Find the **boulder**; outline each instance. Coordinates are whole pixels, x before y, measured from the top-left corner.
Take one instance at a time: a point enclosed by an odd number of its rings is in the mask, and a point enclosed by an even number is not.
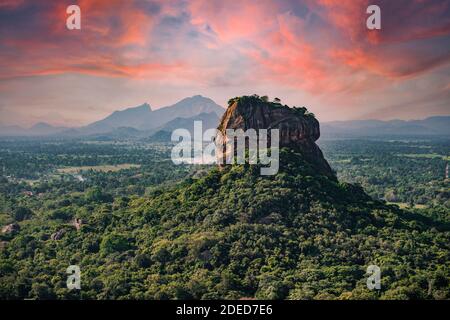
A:
[[[16,233],[20,230],[20,226],[16,223],[12,223],[7,225],[2,228],[2,233],[7,234],[12,234]]]
[[[51,240],[57,241],[55,240],[60,240],[65,233],[65,230],[63,229],[61,229],[51,235]]]
[[[73,222],[72,220],[72,225],[74,226],[77,231],[79,231],[81,228],[82,224],[82,220],[79,218],[74,218]]]

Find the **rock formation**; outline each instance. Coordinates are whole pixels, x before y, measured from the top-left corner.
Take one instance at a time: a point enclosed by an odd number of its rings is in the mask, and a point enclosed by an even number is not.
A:
[[[65,233],[65,230],[63,229],[61,229],[51,235],[51,240],[58,241],[56,240],[60,240]]]
[[[81,228],[82,224],[82,220],[79,218],[74,218],[72,222],[71,221],[71,225],[75,227],[75,228],[78,232]]]
[[[307,112],[306,108],[292,108],[284,106],[279,103],[271,103],[257,96],[244,96],[230,100],[228,108],[222,118],[218,128],[222,135],[226,137],[226,129],[241,129],[246,130],[252,128],[258,132],[259,129],[279,129],[280,137],[280,147],[285,147],[293,149],[302,153],[307,161],[316,167],[323,173],[329,176],[335,176],[331,168],[325,159],[320,149],[315,142],[320,138],[320,128],[319,123],[313,115]]]
[[[20,226],[16,223],[12,223],[7,225],[2,228],[2,233],[7,234],[13,234],[19,231],[20,230]]]

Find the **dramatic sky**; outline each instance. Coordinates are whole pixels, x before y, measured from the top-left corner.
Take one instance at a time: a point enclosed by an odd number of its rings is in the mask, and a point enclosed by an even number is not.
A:
[[[254,93],[280,98],[289,105],[306,106],[322,121],[353,119],[410,119],[450,113],[450,0],[190,0],[123,0],[0,0],[0,124],[30,125],[41,120],[58,125],[82,125],[105,116],[114,110],[149,103],[154,109],[171,104],[184,97],[200,94],[209,97],[224,106],[229,97]],[[381,7],[382,29],[369,31],[366,27],[366,8],[371,3]],[[66,7],[77,3],[81,9],[81,30],[67,30],[66,25]]]

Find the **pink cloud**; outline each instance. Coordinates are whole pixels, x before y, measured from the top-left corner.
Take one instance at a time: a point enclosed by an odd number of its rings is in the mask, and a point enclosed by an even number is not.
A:
[[[268,29],[273,28],[274,22],[273,16],[276,12],[278,7],[277,2],[273,1],[262,0],[257,2],[249,0],[227,2],[225,1],[196,0],[188,2],[188,10],[192,17],[191,23],[199,26],[208,25],[218,37],[220,41],[227,43],[239,40],[251,40],[256,36],[263,34]]]
[[[6,36],[2,41],[6,48],[0,52],[2,74],[1,78],[55,74],[67,72],[77,72],[89,74],[108,76],[138,76],[144,74],[160,73],[160,70],[170,70],[181,64],[177,61],[173,61],[169,64],[152,61],[143,62],[138,59],[124,59],[129,50],[145,46],[151,41],[150,36],[156,17],[146,14],[140,10],[130,1],[121,2],[101,0],[92,1],[80,0],[76,3],[82,8],[82,30],[68,31],[65,26],[67,4],[63,1],[57,2],[45,2],[45,6],[30,19],[40,21],[36,25],[26,26],[20,26],[22,33],[18,36]],[[29,33],[25,33],[25,28],[29,28]]]
[[[42,1],[43,9],[35,14],[42,21],[31,26],[29,33],[13,29],[24,27],[19,25],[9,26],[1,40],[4,46],[0,54],[1,78],[74,72],[107,77],[155,77],[182,78],[207,84],[229,73],[251,81],[270,82],[311,92],[315,94],[370,90],[380,76],[388,81],[416,77],[449,62],[450,50],[433,42],[436,37],[449,37],[450,30],[450,1],[399,0],[395,1],[342,0],[294,1],[286,0],[236,1],[192,0],[187,2],[172,0],[151,2],[158,8],[151,12],[144,10],[140,1],[78,0],[82,11],[82,31],[69,32],[65,29],[66,1]],[[382,31],[370,31],[365,28],[366,7],[374,2],[382,8]],[[160,25],[169,18],[180,21],[187,15],[189,21],[174,25],[169,39]],[[8,0],[1,7],[12,12],[32,3]],[[201,34],[199,38],[191,37],[195,33]],[[234,65],[238,59],[241,67]],[[235,70],[244,66],[247,70]]]
[[[314,93],[328,93],[359,90],[371,90],[378,77],[396,80],[417,76],[449,62],[450,52],[444,49],[436,51],[436,45],[425,41],[436,37],[450,35],[449,25],[450,17],[441,13],[448,11],[450,1],[375,1],[382,9],[383,31],[368,31],[365,24],[367,18],[366,7],[373,2],[366,0],[335,0],[303,1],[309,13],[302,17],[294,14],[298,2],[294,1],[246,1],[232,3],[210,0],[195,0],[189,2],[192,23],[200,27],[208,26],[212,31],[214,44],[207,44],[216,49],[226,50],[231,47],[240,52],[256,64],[255,69],[250,72],[258,74],[258,79],[262,81],[273,81],[286,86],[294,87]],[[313,20],[321,20],[312,27]],[[423,43],[413,43],[421,39]]]
[[[432,40],[437,37],[448,37],[450,33],[450,1],[428,1],[424,0],[404,1],[388,1],[382,0],[369,2],[365,0],[354,1],[320,0],[321,7],[316,12],[323,17],[328,17],[333,25],[340,30],[342,35],[348,35],[348,37],[342,37],[342,45],[336,44],[330,48],[330,55],[338,63],[342,63],[354,70],[361,70],[391,79],[411,78],[429,71],[450,61],[450,49],[445,44],[441,45]],[[380,5],[382,16],[382,30],[366,30],[365,25],[365,9],[370,2]]]

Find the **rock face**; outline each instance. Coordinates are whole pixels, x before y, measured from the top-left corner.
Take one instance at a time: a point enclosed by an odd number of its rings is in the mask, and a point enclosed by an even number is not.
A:
[[[65,233],[65,230],[63,229],[61,229],[51,235],[51,240],[52,240],[56,241],[61,239]]]
[[[305,113],[306,109],[289,108],[278,103],[267,102],[258,97],[253,96],[247,97],[234,98],[222,118],[218,128],[222,135],[226,136],[226,129],[241,129],[246,130],[252,128],[258,131],[258,129],[278,129],[280,134],[280,147],[287,147],[301,152],[308,161],[316,167],[323,173],[329,176],[334,176],[333,171],[324,157],[319,147],[314,143],[320,138],[320,128],[319,123],[312,114]]]
[[[16,233],[20,230],[20,226],[16,223],[12,223],[12,224],[7,225],[2,228],[2,233],[7,234],[12,234]]]
[[[79,218],[73,218],[75,219],[71,222],[71,226],[72,224],[78,232],[81,228],[82,224],[82,220]]]

